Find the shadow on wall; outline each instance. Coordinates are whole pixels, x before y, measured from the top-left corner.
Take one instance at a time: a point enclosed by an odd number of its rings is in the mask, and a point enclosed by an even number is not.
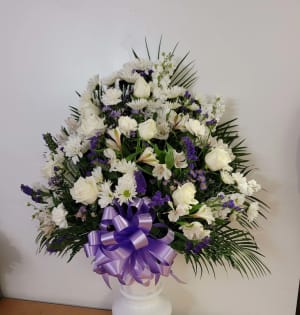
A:
[[[15,247],[10,244],[10,241],[1,230],[0,232],[0,297],[4,296],[3,295],[3,291],[4,285],[5,275],[14,271],[16,264],[20,263],[21,261],[21,257],[19,253]]]

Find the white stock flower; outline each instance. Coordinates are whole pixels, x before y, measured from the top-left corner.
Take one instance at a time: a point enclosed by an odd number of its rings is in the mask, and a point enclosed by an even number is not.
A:
[[[70,193],[72,197],[76,202],[77,203],[81,203],[85,205],[92,204],[96,201],[98,194],[98,189],[96,181],[94,177],[90,176],[85,178],[81,177],[75,182],[73,188],[70,189]]]
[[[174,164],[175,168],[186,168],[188,165],[186,159],[185,153],[183,152],[179,152],[179,153],[175,150],[173,150],[173,152]]]
[[[172,172],[167,168],[166,164],[155,164],[155,165],[152,171],[153,176],[157,178],[158,180],[162,180],[164,178],[166,180],[170,179],[171,175],[172,177]]]
[[[149,119],[144,122],[139,124],[138,129],[139,134],[142,139],[145,140],[149,140],[155,137],[157,133],[157,128],[156,123],[153,119]]]
[[[87,144],[87,143],[83,141],[81,137],[78,135],[71,135],[67,140],[64,146],[64,151],[66,156],[72,159],[73,163],[76,164],[83,155],[87,150],[88,149]]]
[[[154,149],[150,147],[147,147],[140,156],[137,161],[138,162],[139,162],[153,166],[154,166],[159,163],[158,158],[157,160],[156,156],[154,152]]]
[[[253,222],[258,216],[259,212],[257,211],[259,211],[259,207],[258,202],[252,202],[249,207],[247,211],[247,214],[249,222]]]
[[[134,177],[133,174],[128,173],[124,175],[118,179],[118,183],[115,189],[115,197],[119,200],[120,204],[126,203],[133,200],[133,198],[137,195],[136,190],[136,182]]]
[[[67,219],[66,221],[66,216],[68,213],[65,208],[62,202],[58,206],[53,208],[51,216],[52,216],[52,221],[60,228],[67,228],[68,226]]]
[[[98,166],[94,168],[92,172],[92,176],[93,176],[97,184],[98,183],[99,183],[103,181],[103,179],[102,168],[99,166]]]
[[[222,181],[226,184],[234,184],[234,182],[233,178],[229,172],[227,171],[221,171],[220,173]]]
[[[202,205],[200,209],[197,212],[193,214],[193,217],[197,218],[201,218],[206,220],[208,224],[212,224],[213,221],[215,221],[215,219],[212,212],[212,209],[206,205]]]
[[[114,198],[114,194],[111,190],[111,184],[112,184],[110,180],[103,182],[100,186],[100,190],[98,203],[101,208],[104,208],[110,204],[111,204]]]
[[[233,160],[229,153],[224,149],[220,148],[216,147],[218,148],[213,148],[210,152],[206,154],[205,159],[206,164],[211,171],[225,170],[229,167],[229,163]]]
[[[192,204],[193,206],[199,202],[195,199],[196,189],[193,183],[189,182],[183,185],[178,187],[173,193],[172,196],[175,206],[179,206],[179,205],[186,208],[186,209],[190,209]]]
[[[126,136],[130,136],[130,132],[132,131],[136,131],[137,129],[137,122],[136,120],[131,118],[127,116],[120,116],[118,120],[118,125],[121,132],[122,133]]]
[[[115,105],[121,102],[121,98],[122,92],[120,89],[113,88],[109,88],[109,90],[108,88],[103,96],[102,95],[101,101],[102,101],[104,105],[108,106],[111,105]]]
[[[199,120],[189,118],[185,123],[185,126],[187,130],[188,131],[192,134],[198,137],[201,137],[205,136],[206,132],[206,126],[202,124],[201,124]]]
[[[145,80],[142,76],[138,76],[140,77],[135,81],[134,88],[134,93],[133,93],[135,97],[140,98],[148,98],[150,95],[151,91],[150,86]]]
[[[201,240],[204,238],[209,236],[210,235],[210,231],[209,230],[205,230],[203,226],[200,222],[194,221],[195,222],[185,224],[180,227],[179,230],[180,228],[183,232],[184,236],[190,240]]]

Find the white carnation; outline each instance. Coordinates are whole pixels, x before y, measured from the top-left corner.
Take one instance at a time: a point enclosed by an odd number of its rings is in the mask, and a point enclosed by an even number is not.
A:
[[[195,199],[196,189],[193,183],[189,182],[183,185],[178,187],[173,193],[172,196],[175,206],[179,205],[185,207],[186,209],[190,209],[192,204],[193,205],[198,203],[199,202]]]
[[[127,116],[120,116],[118,120],[118,125],[121,132],[122,133],[126,136],[130,136],[130,132],[138,130],[137,129],[137,122],[136,120],[131,118]]]
[[[91,115],[87,117],[89,118],[83,116],[80,120],[80,125],[78,129],[78,133],[83,136],[86,137],[90,137],[96,134],[96,132],[104,132],[106,127],[104,123],[104,119],[99,117],[100,116],[92,115]]]
[[[258,202],[252,202],[249,207],[247,211],[247,214],[249,222],[253,222],[258,216],[259,212],[259,207]]]
[[[210,152],[206,154],[205,159],[206,165],[207,165],[209,169],[213,171],[224,170],[228,168],[230,162],[232,162],[232,158],[229,153],[225,150],[217,147],[218,148],[213,148]]]
[[[78,135],[71,135],[67,140],[64,146],[64,151],[66,156],[72,159],[73,163],[76,164],[83,155],[87,150],[88,149],[87,144],[87,143],[83,141],[81,137]]]
[[[67,219],[66,221],[66,216],[68,213],[65,208],[62,202],[58,206],[53,208],[52,213],[52,221],[60,228],[67,228],[68,226]]]

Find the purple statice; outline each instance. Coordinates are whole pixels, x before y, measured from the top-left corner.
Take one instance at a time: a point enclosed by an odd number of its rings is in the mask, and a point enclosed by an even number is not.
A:
[[[116,119],[120,117],[121,116],[121,112],[117,110],[112,110],[110,114],[110,117]]]
[[[30,187],[22,184],[21,187],[22,192],[30,196],[33,201],[37,203],[44,203],[42,197],[42,191],[40,190],[36,190],[36,191]]]
[[[211,238],[209,237],[205,237],[203,240],[194,246],[193,251],[194,253],[199,254],[201,250],[208,246],[210,244]]]
[[[192,141],[188,136],[184,136],[182,139],[183,142],[185,146],[186,150],[187,158],[189,162],[190,160],[189,167],[192,169],[194,169],[194,164],[191,162],[197,160],[196,150],[194,145]]]
[[[217,121],[216,119],[211,119],[213,120],[206,121],[206,125],[209,126],[214,125],[218,122]]]
[[[184,95],[185,98],[190,98],[191,96],[190,92],[187,90]]]
[[[100,133],[98,133],[100,132],[96,133],[96,135],[90,138],[89,137],[90,144],[90,148],[92,151],[96,149],[99,138]]]
[[[140,171],[135,171],[134,174],[137,187],[136,188],[136,192],[141,194],[145,194],[146,193],[147,185],[146,181],[143,175],[142,171],[138,170]]]
[[[222,204],[223,208],[234,208],[235,206],[235,204],[233,200],[229,200],[227,201]]]
[[[151,201],[149,205],[152,207],[165,205],[164,204],[167,202],[170,201],[170,196],[168,195],[166,195],[163,197],[161,192],[159,191],[158,191],[152,196]]]

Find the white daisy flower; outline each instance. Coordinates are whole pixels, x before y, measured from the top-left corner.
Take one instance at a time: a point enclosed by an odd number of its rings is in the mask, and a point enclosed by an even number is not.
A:
[[[186,90],[186,89],[183,88],[179,86],[174,86],[172,87],[167,90],[168,98],[171,99],[176,98],[180,96],[183,96]]]
[[[120,204],[127,203],[133,200],[133,198],[137,195],[136,188],[136,182],[134,177],[133,174],[128,173],[124,175],[118,179],[118,183],[115,189],[115,195],[118,200],[119,200]]]
[[[137,171],[137,167],[135,163],[136,162],[128,161],[125,159],[121,159],[123,160],[115,160],[111,165],[110,171],[114,171],[119,172],[125,174],[127,173],[132,174],[136,171]]]
[[[134,110],[140,110],[146,107],[149,102],[145,99],[138,99],[127,103],[127,107],[128,106]]]

